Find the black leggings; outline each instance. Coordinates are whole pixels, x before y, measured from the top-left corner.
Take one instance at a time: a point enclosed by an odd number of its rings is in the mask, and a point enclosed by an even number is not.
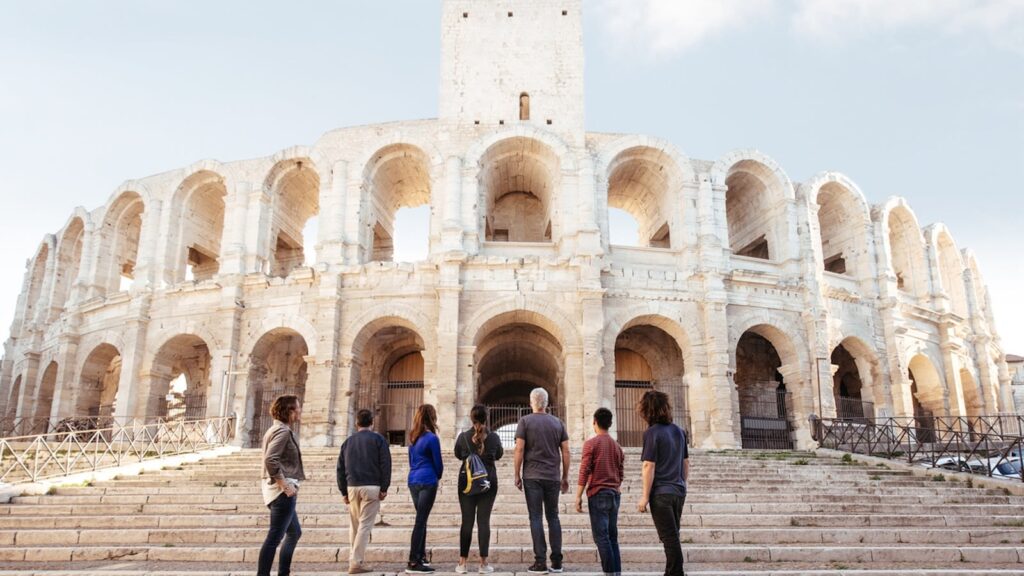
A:
[[[460,548],[460,557],[468,557],[471,543],[474,523],[474,518],[478,525],[480,557],[484,558],[488,557],[490,534],[490,518],[497,494],[497,488],[495,487],[483,494],[474,496],[469,496],[459,493],[459,500],[461,511]]]

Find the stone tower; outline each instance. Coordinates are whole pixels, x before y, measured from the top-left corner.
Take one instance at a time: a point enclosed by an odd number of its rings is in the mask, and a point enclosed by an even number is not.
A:
[[[495,126],[529,122],[556,133],[571,144],[581,144],[584,139],[584,56],[582,40],[582,0],[498,0],[483,2],[476,0],[445,0],[443,4],[440,118],[470,125]]]

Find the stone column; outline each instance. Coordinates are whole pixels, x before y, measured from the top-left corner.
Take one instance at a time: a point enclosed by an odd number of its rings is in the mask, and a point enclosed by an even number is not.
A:
[[[605,369],[603,339],[605,318],[603,298],[605,291],[598,286],[580,290],[580,302],[583,321],[580,327],[583,340],[582,390],[581,399],[582,420],[584,424],[583,437],[589,437],[591,433],[586,424],[590,422],[590,417],[598,407],[610,408],[614,413],[616,407],[614,371]]]
[[[348,164],[344,161],[338,161],[332,167],[330,180],[321,182],[319,197],[320,201],[320,217],[318,225],[318,238],[319,248],[317,253],[319,262],[330,267],[342,265],[345,259],[344,250],[346,203],[346,189],[348,182]]]
[[[335,360],[338,356],[341,337],[341,308],[339,304],[342,288],[340,274],[322,274],[320,278],[319,290],[316,300],[316,311],[315,325],[321,340],[317,344],[317,355],[319,359],[316,370],[308,372],[305,396],[303,434],[314,446],[333,446],[336,436],[337,415],[334,410],[335,398],[338,394],[339,369]],[[343,257],[338,243],[339,250],[332,257]]]
[[[580,160],[579,170],[577,178],[577,191],[576,206],[569,208],[570,213],[575,213],[577,217],[575,224],[577,229],[576,254],[582,256],[598,256],[603,254],[600,229],[596,217],[597,191],[594,160],[588,156]]]
[[[120,350],[121,356],[121,370],[116,397],[114,417],[118,422],[127,423],[133,418],[144,416],[146,398],[142,396],[138,379],[146,351],[146,339],[149,322],[150,295],[142,294],[135,297],[124,328],[124,349]]]
[[[34,402],[39,385],[39,365],[41,356],[39,352],[32,350],[24,353],[25,362],[25,366],[22,372],[23,378],[17,401],[16,418],[31,418],[34,412]]]
[[[457,156],[451,156],[445,161],[444,182],[444,209],[443,216],[442,249],[446,251],[462,251],[462,226],[461,217],[463,173],[463,166],[462,159]]]
[[[158,261],[157,247],[161,230],[160,223],[162,212],[162,201],[151,199],[147,204],[142,215],[143,219],[137,254],[137,262],[133,272],[133,279],[130,292],[135,295],[142,291],[149,290],[156,284],[157,265]]]
[[[235,182],[226,200],[225,224],[221,240],[222,252],[218,275],[239,275],[247,273],[246,260],[248,255],[247,244],[247,226],[249,219],[249,201],[254,197],[252,184],[248,182]],[[255,245],[251,247],[255,252]]]
[[[477,400],[475,354],[477,348],[469,342],[461,342],[458,348],[458,359],[457,363],[458,379],[456,384],[457,388],[457,406],[456,411],[457,429],[462,430],[468,429],[470,422],[470,411]]]
[[[465,429],[469,427],[468,411],[461,415],[459,411],[461,391],[458,385],[459,365],[459,341],[461,288],[460,284],[461,260],[442,262],[440,272],[440,282],[437,289],[438,299],[438,316],[435,351],[436,361],[432,395],[438,409],[439,421],[446,423],[440,438],[445,447],[453,446],[457,429]]]
[[[328,356],[304,356],[307,367],[307,376],[305,388],[301,433],[303,444],[312,447],[325,447],[331,445],[329,417],[333,376],[333,360]]]
[[[479,252],[485,239],[483,235],[485,231],[480,227],[481,214],[485,214],[487,209],[486,202],[481,196],[478,165],[462,165],[462,178],[461,195],[463,199],[461,209],[464,250],[471,255]]]
[[[58,364],[57,379],[49,416],[52,420],[74,415],[73,392],[77,385],[74,379],[79,368],[76,364],[79,339],[77,335],[77,329],[70,329],[66,332],[61,334],[58,339]]]
[[[588,431],[588,420],[584,417],[585,395],[583,380],[583,346],[570,346],[565,349],[564,360],[565,369],[564,378],[564,389],[560,395],[560,399],[565,407],[565,413],[563,417],[571,443],[575,445],[580,443],[585,438]]]
[[[792,404],[786,408],[794,429],[795,445],[796,449],[801,450],[814,449],[817,445],[812,436],[808,420],[814,398],[811,397],[812,386],[804,385],[805,373],[802,367],[795,362],[778,367],[779,371],[787,385]],[[824,369],[827,378],[828,370]]]
[[[271,225],[273,198],[270,193],[256,186],[249,185],[248,192],[249,199],[247,203],[246,220],[244,228],[245,243],[243,273],[248,274],[261,272],[269,273],[273,247],[273,239],[269,238]]]

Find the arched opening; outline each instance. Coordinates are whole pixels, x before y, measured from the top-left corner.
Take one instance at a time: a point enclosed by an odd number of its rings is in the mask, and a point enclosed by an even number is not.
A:
[[[122,364],[121,355],[115,347],[109,344],[100,344],[87,357],[81,372],[76,409],[76,416],[95,418],[100,426],[110,422],[115,412]]]
[[[943,289],[948,297],[952,312],[963,318],[967,318],[968,310],[965,285],[963,276],[965,268],[962,258],[951,237],[947,232],[943,231],[938,234],[937,240],[938,262]]]
[[[36,397],[33,416],[33,429],[32,434],[43,434],[49,431],[49,425],[51,414],[53,397],[55,392],[57,380],[58,366],[57,362],[51,361],[47,366],[40,381],[39,389]]]
[[[923,237],[914,217],[905,207],[897,206],[890,211],[887,220],[887,230],[889,242],[892,271],[896,278],[898,288],[917,297],[924,297],[928,292],[927,268]]]
[[[522,121],[526,121],[530,120],[530,97],[528,93],[524,92],[519,96],[519,119]]]
[[[28,291],[25,303],[25,314],[24,318],[26,323],[33,322],[40,310],[45,307],[44,296],[44,285],[46,277],[46,270],[50,252],[48,244],[43,244],[37,253],[33,261],[29,281]]]
[[[637,222],[637,237],[626,244],[644,247],[671,248],[671,225],[673,209],[673,193],[679,182],[678,169],[671,158],[661,150],[647,147],[636,147],[621,152],[610,165],[608,176],[608,207],[628,213]],[[612,226],[614,221],[609,218],[609,239],[619,236]]]
[[[135,278],[135,270],[139,256],[139,244],[141,236],[144,205],[140,196],[134,192],[125,192],[118,197],[106,212],[101,233],[101,245],[98,269],[101,275],[99,282],[103,290],[110,294],[129,289]]]
[[[962,367],[959,373],[961,385],[963,391],[965,414],[967,416],[979,416],[986,414],[984,396],[970,370]]]
[[[319,198],[320,178],[309,159],[293,159],[279,162],[268,176],[265,187],[271,194],[272,200],[271,235],[272,243],[270,259],[270,276],[286,278],[293,270],[316,263],[314,234],[317,227],[316,218],[319,213]]]
[[[222,176],[210,171],[201,171],[190,176],[180,185],[171,202],[171,223],[168,260],[165,280],[170,284],[186,281],[202,281],[212,278],[219,270],[221,241],[224,226],[226,187]]]
[[[841,419],[860,420],[874,417],[874,406],[869,392],[866,388],[861,376],[861,372],[856,357],[842,343],[833,350],[830,361],[833,372],[833,394],[836,407],[837,417]]]
[[[867,227],[862,204],[856,193],[837,183],[831,182],[821,187],[817,195],[819,229],[824,271],[861,278],[864,272],[862,268],[863,255],[868,246]]]
[[[84,225],[81,219],[76,217],[67,226],[57,246],[57,260],[55,268],[55,283],[51,308],[55,310],[66,308],[71,298],[72,292],[80,270],[84,240]]]
[[[513,446],[515,427],[521,417],[531,412],[529,394],[535,388],[544,388],[549,394],[548,412],[560,417],[564,417],[564,368],[563,349],[558,339],[547,330],[535,324],[527,322],[512,313],[492,320],[479,336],[474,359],[477,401],[490,407],[490,428],[498,434],[505,446]]]
[[[741,442],[743,448],[764,449],[792,449],[794,445],[793,438],[792,409],[790,396],[787,392],[785,379],[780,371],[782,362],[774,344],[765,337],[755,331],[747,331],[741,336],[736,349],[736,368],[734,379],[738,395],[741,426]]]
[[[368,253],[371,261],[393,261],[397,255],[404,256],[415,255],[416,251],[408,248],[429,246],[429,223],[431,184],[429,159],[423,151],[413,145],[397,144],[385,148],[377,152],[367,167],[364,182],[369,200],[369,215],[366,221],[368,228]],[[410,229],[398,224],[399,214],[421,208],[417,213],[426,214],[427,230]],[[395,233],[399,230],[403,231],[400,236]]]
[[[206,418],[207,400],[211,384],[211,356],[207,343],[196,335],[182,334],[172,338],[162,345],[154,356],[148,385],[149,389],[146,412],[147,420],[181,421],[198,420]]]
[[[787,257],[786,240],[786,217],[787,203],[782,184],[777,177],[767,166],[752,160],[744,160],[737,163],[730,169],[726,179],[726,215],[728,226],[730,250],[737,256],[779,261]]]
[[[481,185],[485,195],[482,227],[487,241],[498,242],[551,242],[553,237],[553,224],[556,211],[554,193],[558,190],[560,179],[560,161],[550,148],[537,140],[521,137],[516,137],[501,141],[491,146],[481,160]]]
[[[386,437],[391,445],[405,445],[411,430],[416,409],[424,403],[425,365],[423,353],[425,346],[423,338],[416,332],[397,319],[381,319],[363,328],[353,347],[352,386],[355,394],[353,409],[372,409],[375,413],[375,429]]]
[[[250,401],[247,410],[252,423],[249,438],[249,447],[260,447],[263,436],[273,423],[269,410],[272,403],[279,396],[287,394],[296,395],[303,403],[308,369],[307,364],[308,346],[304,338],[293,330],[286,328],[277,328],[266,333],[257,342],[250,355],[249,362],[248,384]],[[298,427],[294,427],[293,432],[298,433]]]
[[[926,356],[920,354],[913,357],[909,365],[908,374],[911,384],[911,392],[914,416],[918,429],[918,440],[922,442],[934,441],[935,417],[948,417],[948,396],[940,374],[933,364]]]
[[[647,426],[636,412],[636,405],[646,391],[655,389],[665,393],[669,396],[673,409],[673,422],[686,430],[690,430],[687,406],[687,388],[684,378],[685,370],[682,352],[676,340],[661,328],[646,324],[637,324],[622,331],[616,339],[614,357],[616,417],[615,426],[618,441],[625,447],[642,447],[642,438]]]

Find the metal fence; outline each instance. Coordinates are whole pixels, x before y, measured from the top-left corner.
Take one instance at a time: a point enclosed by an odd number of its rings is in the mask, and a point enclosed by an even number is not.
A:
[[[176,455],[192,453],[228,444],[233,437],[234,425],[233,418],[214,418],[194,421],[167,422],[145,425],[112,426],[99,429],[70,431],[0,439],[0,483],[23,483],[87,472]]]
[[[171,395],[167,403],[167,413],[163,421],[172,422],[183,420],[188,421],[198,420],[206,418],[207,406],[207,397],[204,390],[193,391],[187,389],[183,394],[179,393]]]
[[[887,418],[859,421],[824,419],[815,421],[815,437],[822,447],[848,452],[893,459],[905,460],[909,463],[923,463],[931,466],[984,474],[991,477],[1006,464],[1014,465],[1018,472],[1010,477],[1024,482],[1019,470],[1024,442],[1024,436],[1017,434],[1005,434],[991,430],[984,432],[945,425],[956,424],[958,419],[933,418],[942,427],[922,428],[914,418]],[[975,417],[991,422],[999,422],[992,417]]]

